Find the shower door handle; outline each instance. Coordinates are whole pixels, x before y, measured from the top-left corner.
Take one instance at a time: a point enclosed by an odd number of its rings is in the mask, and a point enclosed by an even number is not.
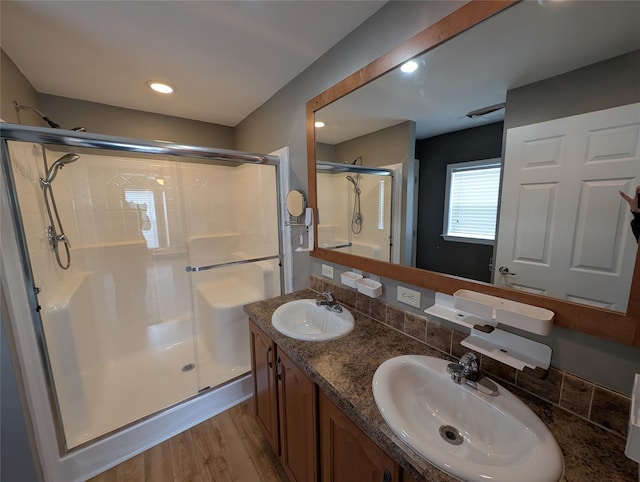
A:
[[[273,367],[273,350],[271,346],[269,346],[269,347],[266,354],[267,363],[270,369],[271,368]]]

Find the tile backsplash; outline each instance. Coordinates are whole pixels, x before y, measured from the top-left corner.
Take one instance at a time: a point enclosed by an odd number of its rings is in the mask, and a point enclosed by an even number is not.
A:
[[[540,398],[556,405],[609,431],[614,435],[626,438],[631,404],[630,397],[603,387],[565,371],[550,367],[547,378],[542,380],[515,369],[491,358],[478,354],[481,361],[481,369],[507,385],[514,385]],[[331,291],[337,300],[350,308],[404,333],[453,358],[457,359],[470,350],[459,343],[469,335],[441,323],[435,317],[421,316],[361,294],[350,288],[339,285],[313,275],[310,278],[310,288],[315,292]]]

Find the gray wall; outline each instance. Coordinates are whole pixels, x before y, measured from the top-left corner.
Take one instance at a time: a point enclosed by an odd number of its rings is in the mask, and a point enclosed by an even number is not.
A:
[[[31,429],[26,417],[21,394],[21,383],[15,375],[20,372],[11,355],[10,338],[4,328],[9,325],[7,306],[2,287],[0,285],[0,367],[1,371],[0,402],[0,480],[9,482],[14,481],[34,482],[38,480],[39,468],[34,459],[29,435]],[[38,109],[37,93],[26,78],[4,52],[0,50],[0,118],[8,122],[17,123],[17,117],[13,104],[14,98],[18,103]],[[46,125],[36,115],[29,113],[21,113],[21,120],[30,116],[31,125]]]
[[[4,51],[0,48],[0,118],[7,122],[14,123],[18,123],[18,117],[13,105],[14,100],[21,104],[40,110],[38,103],[38,93]],[[26,124],[40,126],[46,126],[45,122],[41,120],[39,116],[31,112],[22,110],[20,114],[21,121]]]
[[[236,127],[236,146],[239,150],[269,152],[286,145],[290,147],[291,163],[291,188],[307,191],[306,115],[306,102],[320,93],[458,8],[466,2],[429,2],[396,1],[388,3],[262,105]],[[296,254],[294,269],[294,286],[298,289],[309,286],[310,257],[306,254]]]
[[[345,162],[352,163],[358,156],[363,156],[363,165],[377,167],[399,163],[406,164],[409,159],[413,159],[415,154],[415,126],[413,121],[406,121],[387,128],[346,141],[335,145],[335,152],[333,162],[341,163]]]
[[[63,128],[68,129],[79,126],[85,127],[89,132],[140,139],[156,140],[209,147],[235,149],[234,134],[234,128],[205,122],[123,108],[96,103],[45,94],[40,94],[41,111]]]
[[[21,385],[16,376],[19,370],[15,370],[14,361],[5,329],[5,325],[10,327],[3,288],[0,286],[0,369],[1,373],[0,404],[0,480],[8,482],[34,482],[38,480],[41,473],[33,455],[30,437],[30,425],[23,409],[21,393]]]
[[[584,113],[640,102],[640,49],[630,53],[616,57],[554,77],[507,91],[505,117],[505,130],[511,128]]]

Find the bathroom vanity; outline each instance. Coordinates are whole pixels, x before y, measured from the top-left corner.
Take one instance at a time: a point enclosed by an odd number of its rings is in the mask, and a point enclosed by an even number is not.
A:
[[[250,320],[255,413],[269,443],[280,458],[291,481],[328,481],[357,480],[408,482],[423,480],[440,482],[457,480],[431,464],[398,438],[383,419],[374,400],[371,380],[377,368],[387,359],[404,354],[424,355],[445,358],[444,354],[354,310],[355,328],[345,336],[330,341],[314,342],[297,340],[279,333],[270,322],[277,307],[292,300],[315,298],[318,294],[310,290],[302,290],[291,294],[246,305],[244,309]],[[636,481],[638,476],[637,464],[624,457],[624,440],[558,407],[530,395],[516,387],[509,386],[508,390],[521,399],[549,428],[562,450],[565,468],[563,481],[601,480]]]

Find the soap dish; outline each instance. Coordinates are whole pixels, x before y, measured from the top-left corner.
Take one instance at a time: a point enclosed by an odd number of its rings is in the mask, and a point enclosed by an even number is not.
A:
[[[341,282],[345,285],[354,288],[356,288],[356,282],[364,277],[362,275],[351,271],[348,271],[346,272],[341,273]]]
[[[382,284],[379,282],[372,279],[367,278],[363,278],[356,281],[356,285],[358,292],[359,292],[373,298],[379,297],[382,293]]]

